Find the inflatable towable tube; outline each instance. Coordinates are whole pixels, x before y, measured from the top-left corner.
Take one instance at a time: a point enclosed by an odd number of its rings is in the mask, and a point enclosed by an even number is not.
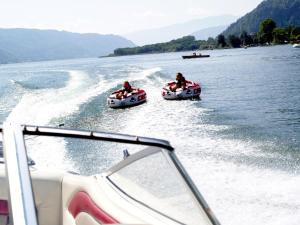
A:
[[[141,89],[135,88],[132,89],[134,90],[125,97],[119,98],[117,98],[117,95],[122,92],[122,90],[118,90],[112,93],[107,99],[107,103],[109,107],[114,108],[121,108],[133,106],[138,105],[142,103],[146,102],[147,96],[145,91]]]
[[[185,89],[179,88],[175,90],[177,91],[171,91],[170,88],[171,86],[176,85],[176,82],[174,81],[167,83],[168,84],[164,87],[163,88],[161,93],[163,98],[169,100],[189,99],[192,98],[199,98],[199,97],[201,93],[201,88],[199,84],[192,81],[188,81],[187,79],[186,83],[186,87]]]

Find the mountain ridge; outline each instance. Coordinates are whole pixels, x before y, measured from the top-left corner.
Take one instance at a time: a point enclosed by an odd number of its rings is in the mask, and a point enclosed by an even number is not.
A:
[[[214,38],[215,38],[229,26],[229,24],[226,25],[216,26],[202,29],[194,32],[190,34],[193,36],[198,40],[206,40],[211,37]]]
[[[20,62],[29,61],[37,61],[50,60],[65,59],[91,57],[97,57],[102,55],[106,55],[114,51],[114,49],[121,47],[135,47],[134,43],[118,35],[104,35],[93,33],[84,33],[84,34],[65,31],[61,31],[49,29],[45,30],[38,29],[16,28],[0,28],[0,63]]]
[[[192,33],[202,29],[224,25],[228,25],[237,19],[237,16],[227,15],[223,15],[221,16],[217,16],[207,17],[200,19],[192,20],[180,23],[162,27],[158,28],[141,30],[141,31],[132,32],[128,34],[121,35],[131,40],[136,44],[140,46],[142,45],[149,44],[167,42],[174,39],[189,35]]]
[[[259,28],[259,24],[265,19],[270,18],[275,21],[277,27],[300,26],[300,0],[264,0],[253,10],[237,20],[236,22],[231,24],[223,33],[225,36],[232,35],[239,35],[243,31],[250,33],[254,33],[258,32]]]

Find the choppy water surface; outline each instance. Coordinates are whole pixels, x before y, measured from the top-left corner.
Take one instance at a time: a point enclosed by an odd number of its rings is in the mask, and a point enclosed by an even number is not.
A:
[[[181,53],[94,59],[69,60],[48,62],[0,65],[0,122],[8,118],[24,123],[55,126],[64,122],[66,127],[84,128],[133,134],[167,139],[176,148],[176,152],[222,224],[229,225],[298,225],[300,221],[300,63],[300,50],[287,46],[210,51],[211,57],[206,59],[182,60]],[[37,146],[30,152],[39,165],[59,167],[87,174],[95,173],[119,160],[119,151],[106,144],[107,149],[101,152],[92,150],[93,143],[76,143],[72,140],[48,140],[47,145],[40,139],[28,140]],[[202,101],[166,101],[161,98],[160,91],[164,83],[174,78],[177,71],[182,72],[186,78],[202,83]],[[142,87],[148,92],[148,103],[130,109],[114,110],[106,107],[106,98],[114,89],[119,88],[124,80],[129,80],[136,86]],[[108,161],[104,161],[102,157],[108,157]]]

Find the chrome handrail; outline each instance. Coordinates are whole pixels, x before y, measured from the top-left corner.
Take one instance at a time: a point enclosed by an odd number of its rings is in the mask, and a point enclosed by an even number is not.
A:
[[[24,140],[23,133],[20,125],[16,125],[8,122],[5,122],[3,126],[3,140],[4,154],[6,170],[6,174],[8,179],[10,198],[10,206],[12,210],[13,223],[19,225],[37,225],[37,219],[36,214],[30,174],[27,162],[27,157]]]
[[[105,132],[94,131],[84,130],[78,130],[62,128],[57,128],[42,126],[23,125],[23,134],[26,135],[52,136],[58,137],[62,137],[77,138],[94,140],[109,141],[129,144],[144,145],[148,146],[161,147],[172,152],[174,149],[168,141],[160,139],[150,138],[138,136],[124,134],[120,134]]]

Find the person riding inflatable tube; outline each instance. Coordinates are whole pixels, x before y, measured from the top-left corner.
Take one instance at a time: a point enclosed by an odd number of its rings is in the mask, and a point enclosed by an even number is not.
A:
[[[177,73],[176,77],[176,81],[174,81],[167,83],[164,88],[163,86],[162,92],[161,92],[164,99],[171,100],[185,99],[194,98],[199,98],[199,97],[201,93],[201,89],[200,84],[196,83],[195,82],[186,80],[184,76],[180,73]]]
[[[163,87],[162,92],[162,97],[167,100],[175,100],[186,99],[199,98],[201,93],[201,89],[200,84],[196,83],[192,81],[186,81],[186,87],[184,88],[177,88],[176,90],[172,90],[172,86],[173,86],[177,83],[175,81],[167,83],[165,87]],[[170,88],[171,86],[171,90]]]
[[[147,96],[146,92],[142,89],[136,88],[132,88],[128,81],[125,81],[123,85],[123,89],[118,90],[112,93],[107,99],[107,103],[109,107],[114,108],[120,108],[129,107],[141,104],[147,101]]]

